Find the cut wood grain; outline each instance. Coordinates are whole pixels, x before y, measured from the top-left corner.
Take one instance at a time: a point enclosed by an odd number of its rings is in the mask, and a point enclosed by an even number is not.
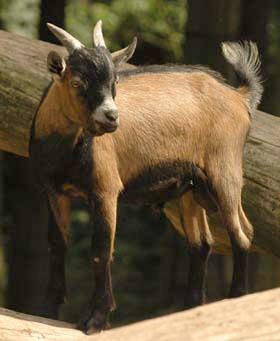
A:
[[[222,301],[186,311],[144,321],[89,336],[86,336],[69,324],[18,313],[4,309],[0,309],[0,341],[31,341],[35,340],[56,341],[158,341],[200,341],[237,341],[241,340],[260,341],[280,341],[280,288],[245,296],[241,298]]]

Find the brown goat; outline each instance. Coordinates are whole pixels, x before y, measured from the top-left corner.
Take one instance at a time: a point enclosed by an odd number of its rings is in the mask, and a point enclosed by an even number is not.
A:
[[[118,199],[154,203],[164,203],[175,197],[182,197],[182,209],[185,214],[183,227],[190,246],[190,268],[187,305],[191,307],[203,303],[206,265],[211,246],[211,235],[207,222],[206,209],[214,205],[219,209],[224,224],[228,231],[232,244],[234,260],[234,270],[230,296],[239,296],[246,292],[247,251],[251,244],[253,230],[243,211],[241,202],[242,178],[242,159],[243,149],[250,126],[250,114],[254,113],[261,98],[262,89],[258,75],[259,63],[257,47],[252,43],[224,43],[223,48],[224,57],[234,66],[242,85],[236,89],[226,84],[218,74],[203,67],[167,66],[152,66],[121,72],[116,103],[121,116],[120,126],[114,133],[95,136],[76,117],[80,115],[74,103],[66,102],[59,92],[58,85],[53,84],[38,110],[34,126],[31,147],[31,157],[40,181],[46,190],[59,227],[63,233],[68,230],[68,220],[65,210],[71,197],[79,196],[87,202],[92,215],[94,230],[92,244],[92,253],[95,287],[89,309],[80,321],[79,327],[87,333],[105,328],[109,313],[114,307],[110,269],[114,247],[117,206]],[[56,269],[53,281],[64,283],[62,260],[52,264]],[[64,294],[63,284],[56,292],[56,302],[60,304]],[[99,37],[103,34],[100,28]]]

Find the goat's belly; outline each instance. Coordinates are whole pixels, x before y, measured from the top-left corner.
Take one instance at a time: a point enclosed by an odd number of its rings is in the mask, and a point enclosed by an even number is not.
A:
[[[150,204],[159,203],[163,203],[172,199],[180,196],[193,188],[193,166],[189,164],[177,164],[162,164],[159,166],[151,168],[146,171],[125,185],[124,191],[121,194],[121,199],[128,202]]]
[[[170,179],[164,181],[160,181],[149,187],[145,187],[137,189],[131,189],[124,190],[121,194],[121,199],[128,202],[137,203],[151,204],[158,203],[163,203],[172,199],[179,197],[185,193],[193,188],[193,183],[191,179],[170,178]]]
[[[162,165],[158,168],[154,168],[142,174],[126,185],[121,195],[122,200],[129,203],[156,204],[163,204],[173,199],[180,197],[188,191],[192,191],[195,199],[197,203],[209,212],[216,211],[217,207],[216,205],[215,194],[213,194],[206,175],[200,168],[189,164],[177,164],[175,165]]]

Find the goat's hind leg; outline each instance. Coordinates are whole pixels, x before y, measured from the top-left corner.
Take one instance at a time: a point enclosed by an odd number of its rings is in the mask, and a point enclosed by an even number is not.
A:
[[[233,257],[233,272],[231,288],[229,293],[229,297],[238,297],[247,293],[248,289],[248,281],[247,277],[248,273],[248,249],[250,248],[253,235],[253,229],[246,217],[241,205],[242,177],[232,176],[224,177],[226,176],[220,178],[220,182],[215,187],[219,208],[223,222],[227,229],[231,241]]]
[[[208,258],[211,251],[212,238],[207,221],[206,211],[199,205],[195,201],[191,192],[188,192],[180,198],[180,206],[181,224],[188,243],[189,255],[189,269],[188,282],[185,300],[185,305],[188,309],[205,303],[206,298],[205,289],[205,285],[207,269]]]
[[[210,246],[204,239],[199,246],[190,246],[189,249],[189,272],[187,289],[185,299],[185,308],[192,308],[204,304],[206,301],[206,288],[205,290],[207,269],[208,257],[210,253]]]
[[[248,252],[247,248],[242,248],[236,241],[234,235],[230,235],[233,256],[234,262],[233,274],[231,286],[229,294],[229,297],[238,297],[248,293]],[[238,210],[238,215],[241,226],[243,231],[250,242],[253,237],[253,228],[246,216],[243,210],[241,203],[240,202]]]

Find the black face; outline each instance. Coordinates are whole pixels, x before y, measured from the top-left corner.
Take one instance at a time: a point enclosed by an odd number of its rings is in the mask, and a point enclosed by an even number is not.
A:
[[[97,48],[91,49],[84,48],[74,51],[69,57],[68,61],[71,72],[71,85],[76,88],[77,94],[81,99],[85,107],[86,107],[88,123],[87,129],[91,132],[99,135],[105,132],[113,132],[118,126],[118,112],[113,99],[116,97],[116,71],[109,51],[101,46]]]

